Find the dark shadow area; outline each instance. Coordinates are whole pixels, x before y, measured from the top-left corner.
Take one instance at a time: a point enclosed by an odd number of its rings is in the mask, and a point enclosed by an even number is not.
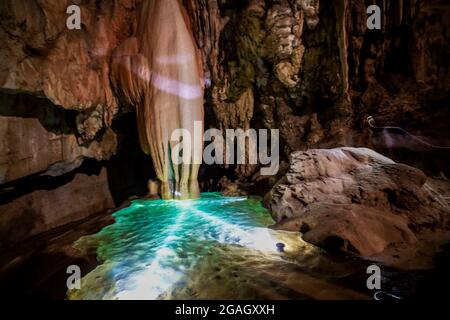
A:
[[[233,181],[237,179],[237,177],[234,171],[235,166],[231,166],[227,169],[220,165],[215,164],[211,165],[202,164],[199,171],[198,179],[201,191],[202,192],[213,192],[220,191],[219,182],[221,178],[225,176]]]
[[[148,195],[148,188],[147,186],[149,179],[155,178],[156,174],[154,169],[152,160],[150,155],[146,155],[142,150],[140,146],[137,128],[136,115],[133,111],[132,113],[127,113],[117,117],[114,121],[112,128],[118,136],[118,151],[110,160],[106,165],[110,190],[116,205],[119,206],[126,200],[132,196],[142,197]]]
[[[377,299],[391,301],[410,300],[416,300],[420,301],[427,300],[440,300],[444,298],[448,295],[448,288],[450,285],[450,243],[441,247],[442,251],[436,255],[434,268],[429,270],[401,270],[381,265],[376,262],[365,261],[359,260],[360,266],[358,271],[350,276],[343,277],[338,283],[355,288],[355,289],[373,296],[378,292]],[[367,267],[374,264],[380,266],[381,272],[381,290],[369,290],[366,285],[367,277],[368,279]]]
[[[90,159],[84,161],[80,167],[73,171],[64,175],[57,177],[41,176],[37,175],[31,176],[3,185],[0,189],[0,205],[6,204],[26,195],[30,194],[35,191],[42,190],[55,190],[71,182],[77,174],[84,174],[90,176],[99,175],[105,163]],[[3,225],[0,235],[0,250],[4,250],[9,247],[17,245],[16,239],[28,239],[30,234],[36,226],[45,224],[42,212],[38,212],[33,208],[31,198],[28,203],[30,207],[26,208],[22,211],[18,210],[13,210],[9,212],[0,212],[0,214],[15,216],[9,226]]]
[[[402,128],[402,130],[398,129],[372,129],[372,142],[374,150],[389,157],[398,162],[404,163],[420,169],[430,176],[434,176],[439,175],[442,171],[448,178],[450,174],[450,130],[447,122],[450,116],[450,110],[446,106],[450,98],[450,97],[442,97],[437,100],[427,100],[424,104],[414,112],[409,112],[401,113],[397,110],[393,110],[389,115],[382,114],[376,117],[381,120],[377,121],[377,126],[389,126]]]
[[[77,133],[75,119],[78,111],[70,110],[66,110],[55,105],[47,99],[43,98],[39,98],[25,93],[13,94],[4,91],[0,91],[0,117],[36,118],[46,130],[55,134],[72,134]]]
[[[68,173],[58,177],[42,176],[38,174],[29,176],[0,186],[0,205],[10,202],[17,198],[37,190],[54,190],[72,181],[77,174],[95,175],[99,175],[101,170],[105,166],[105,162],[100,162],[93,159],[85,159],[80,167]]]
[[[17,299],[21,298],[43,300],[62,300],[66,298],[67,290],[67,280],[70,275],[66,272],[68,267],[74,265],[79,266],[82,277],[93,270],[98,264],[96,252],[89,252],[83,255],[73,248],[73,243],[83,236],[97,233],[101,229],[114,221],[110,212],[104,212],[81,221],[72,223],[33,237],[14,246],[0,253],[0,299]]]
[[[61,300],[65,299],[67,290],[66,282],[69,275],[66,272],[68,266],[73,265],[79,266],[81,270],[92,270],[95,265],[95,260],[91,260],[71,257],[60,251],[55,253],[39,253],[31,257],[22,264],[0,278],[0,285],[2,290],[0,296],[2,299],[21,298],[43,300]]]

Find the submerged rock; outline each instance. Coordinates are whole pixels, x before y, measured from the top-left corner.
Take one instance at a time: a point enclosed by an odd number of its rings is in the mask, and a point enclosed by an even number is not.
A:
[[[220,179],[218,183],[218,187],[219,187],[223,196],[230,197],[244,196],[249,194],[244,185],[238,181],[234,181],[234,182],[230,180],[225,176]]]
[[[449,206],[431,188],[426,182],[427,178],[423,172],[407,165],[399,164],[369,149],[361,148],[339,148],[327,150],[312,150],[304,152],[296,152],[291,155],[290,169],[284,178],[280,180],[266,197],[266,204],[270,207],[273,217],[278,223],[274,228],[302,232],[304,240],[331,251],[342,250],[365,256],[371,256],[382,252],[390,246],[401,245],[414,245],[417,241],[417,234],[424,229],[448,228]]]
[[[283,243],[277,243],[276,245],[278,253],[279,252],[284,252],[285,244]]]

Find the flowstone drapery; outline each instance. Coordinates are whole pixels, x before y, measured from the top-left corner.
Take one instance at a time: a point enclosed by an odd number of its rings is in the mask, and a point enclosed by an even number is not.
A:
[[[200,60],[184,9],[178,0],[155,0],[143,2],[138,18],[138,24],[134,37],[129,38],[120,45],[114,53],[112,70],[114,86],[126,102],[136,107],[140,143],[144,152],[151,154],[157,176],[160,181],[160,193],[163,199],[180,199],[198,197],[199,193],[197,178],[199,167],[198,159],[202,160],[202,134],[194,134],[194,121],[203,121],[203,79]],[[191,160],[177,166],[172,160],[172,149],[181,141],[171,141],[171,134],[178,129],[188,130],[192,138],[191,150],[182,150],[184,158]]]

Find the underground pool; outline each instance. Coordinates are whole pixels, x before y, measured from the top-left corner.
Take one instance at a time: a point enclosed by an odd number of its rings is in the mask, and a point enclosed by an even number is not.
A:
[[[115,223],[104,228],[98,234],[81,237],[73,246],[82,252],[96,252],[99,265],[81,279],[80,289],[68,290],[68,299],[192,299],[323,298],[365,298],[363,294],[333,283],[330,279],[341,276],[348,271],[349,263],[331,263],[321,250],[302,241],[297,233],[276,231],[266,227],[274,223],[268,211],[263,207],[259,198],[247,197],[224,197],[217,193],[205,193],[197,200],[137,200],[114,214]],[[327,266],[326,276],[321,271],[321,266]],[[283,248],[280,253],[280,243]]]

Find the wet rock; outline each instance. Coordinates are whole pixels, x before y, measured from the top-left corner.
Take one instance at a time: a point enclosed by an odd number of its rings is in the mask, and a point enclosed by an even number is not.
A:
[[[37,189],[31,192],[16,198],[6,203],[0,203],[0,211],[5,214],[0,215],[0,247],[17,243],[30,237],[50,230],[63,225],[86,218],[94,213],[99,213],[115,207],[108,185],[108,179],[106,169],[102,169],[97,175],[76,174],[71,181],[57,188],[48,190],[44,189]]]
[[[238,196],[247,195],[249,194],[248,190],[246,190],[244,185],[243,185],[238,181],[232,181],[230,180],[225,176],[219,180],[218,185],[221,191],[220,191],[222,195],[229,197],[234,197]]]
[[[340,148],[331,150],[321,149],[292,153],[289,172],[275,186],[265,200],[278,224],[274,228],[303,232],[305,240],[331,251],[346,251],[365,256],[370,256],[384,251],[387,247],[403,244],[414,245],[417,241],[417,234],[425,229],[448,228],[450,209],[443,199],[433,191],[427,183],[427,177],[419,170],[393,161],[369,149],[361,148]]]
[[[283,243],[277,243],[276,245],[278,253],[279,252],[284,252],[285,244]]]

